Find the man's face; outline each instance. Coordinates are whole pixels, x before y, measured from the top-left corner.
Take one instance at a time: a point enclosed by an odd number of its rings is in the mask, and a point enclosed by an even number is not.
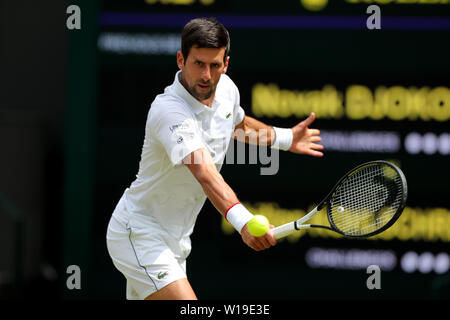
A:
[[[179,67],[182,71],[182,82],[185,87],[190,93],[194,97],[202,103],[207,104],[212,101],[218,83],[221,75],[225,73],[228,67],[229,57],[227,57],[224,64],[224,60],[225,48],[221,48],[217,49],[213,48],[202,48],[192,47],[186,60],[184,58],[180,50],[177,54],[177,62]]]

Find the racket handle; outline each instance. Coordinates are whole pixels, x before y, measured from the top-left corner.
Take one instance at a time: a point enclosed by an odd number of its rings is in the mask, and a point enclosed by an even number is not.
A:
[[[287,236],[295,231],[296,231],[295,225],[296,223],[297,222],[293,221],[277,227],[273,229],[272,230],[274,236],[277,240],[286,236]]]

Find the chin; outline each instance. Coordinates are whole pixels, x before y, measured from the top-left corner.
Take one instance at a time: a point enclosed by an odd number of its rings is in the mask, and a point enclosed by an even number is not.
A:
[[[202,94],[204,95],[199,94],[196,92],[195,98],[200,101],[202,101],[208,99],[212,96],[212,92],[211,92],[207,94]]]

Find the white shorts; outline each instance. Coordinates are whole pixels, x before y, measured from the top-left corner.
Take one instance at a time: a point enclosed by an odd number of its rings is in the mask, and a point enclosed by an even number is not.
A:
[[[190,251],[190,240],[177,241],[158,225],[156,221],[150,217],[137,214],[130,214],[125,207],[124,196],[117,205],[108,225],[107,234],[107,245],[108,251],[116,268],[124,275],[127,281],[126,298],[130,300],[141,300],[172,282],[186,277],[186,258]]]

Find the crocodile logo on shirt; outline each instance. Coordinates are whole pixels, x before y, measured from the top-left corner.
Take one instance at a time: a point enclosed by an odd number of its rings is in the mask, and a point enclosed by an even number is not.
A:
[[[231,116],[231,112],[226,115],[226,119],[227,119]]]
[[[159,278],[157,279],[162,279],[168,275],[168,272],[166,271],[164,272],[159,272],[157,276]]]

